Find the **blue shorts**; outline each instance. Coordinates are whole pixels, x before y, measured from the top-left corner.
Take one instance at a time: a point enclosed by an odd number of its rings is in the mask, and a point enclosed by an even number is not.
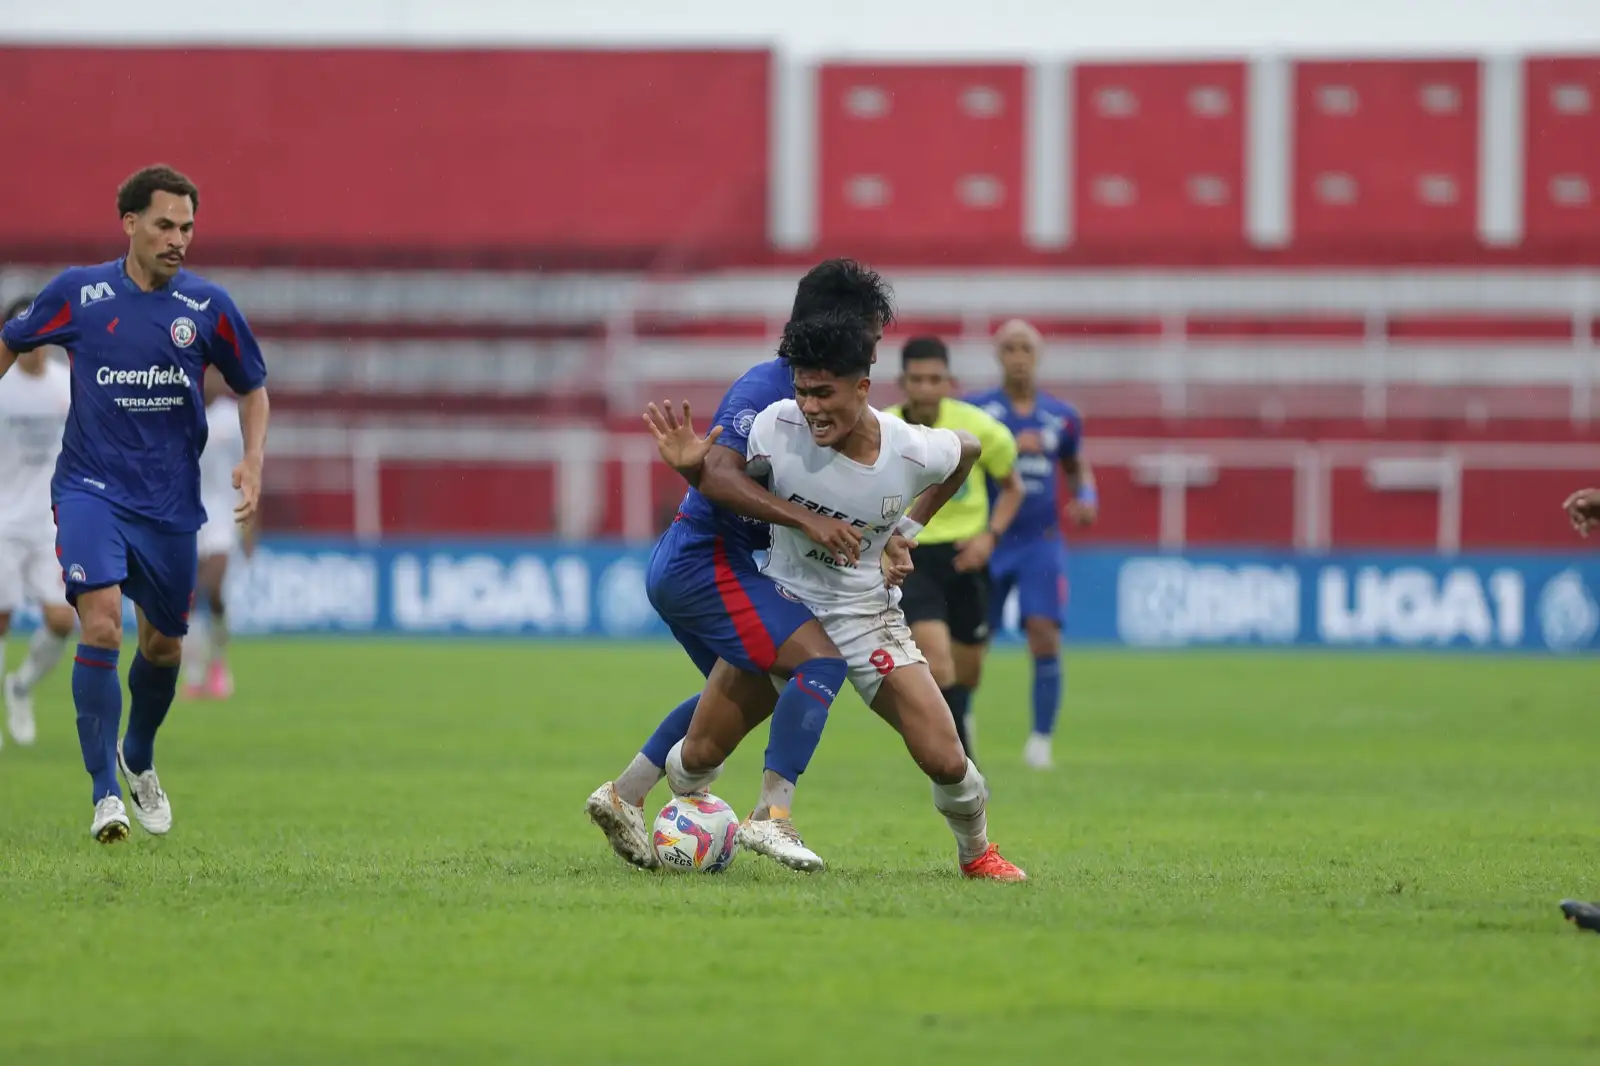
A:
[[[93,496],[75,494],[63,497],[55,506],[57,555],[63,570],[68,603],[75,604],[79,594],[111,586],[120,586],[124,595],[138,605],[154,628],[168,637],[182,637],[187,631],[198,569],[197,532],[170,532],[116,509],[109,501]]]
[[[679,520],[664,533],[652,551],[646,587],[650,602],[703,674],[708,676],[718,658],[746,672],[770,674],[779,648],[794,632],[813,618],[809,609],[780,590],[758,567],[743,548],[728,549],[722,537],[695,530]]]
[[[1063,625],[1068,598],[1068,586],[1064,565],[1064,545],[1056,534],[997,549],[990,559],[991,584],[991,632],[999,629],[1004,606],[1013,588],[1017,589],[1020,618],[1039,617],[1048,619],[1058,626]]]

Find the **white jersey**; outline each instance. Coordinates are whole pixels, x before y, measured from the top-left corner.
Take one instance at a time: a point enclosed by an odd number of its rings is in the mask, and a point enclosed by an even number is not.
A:
[[[51,482],[62,445],[63,432],[70,404],[71,372],[56,359],[48,359],[43,375],[31,376],[15,366],[0,379],[0,536],[28,540],[54,540],[55,533],[51,505]]]
[[[232,396],[221,395],[207,407],[208,440],[200,459],[201,499],[207,513],[207,524],[219,522],[231,524],[238,495],[232,484],[233,470],[244,458],[244,443],[237,402]]]
[[[877,461],[869,467],[816,443],[795,400],[783,400],[765,409],[755,419],[748,436],[747,471],[756,478],[767,477],[770,492],[826,516],[848,521],[863,532],[858,564],[852,568],[793,528],[772,526],[772,545],[765,573],[817,613],[877,615],[898,605],[901,590],[887,588],[881,570],[882,551],[899,520],[921,492],[946,480],[960,464],[962,444],[954,431],[911,425],[869,407],[869,416],[878,419],[882,439]]]

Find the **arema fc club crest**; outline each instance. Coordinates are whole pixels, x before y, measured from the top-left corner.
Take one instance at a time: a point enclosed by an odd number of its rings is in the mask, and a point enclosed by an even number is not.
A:
[[[170,328],[170,335],[173,342],[178,348],[187,348],[193,344],[197,336],[197,329],[195,324],[189,317],[180,317],[174,320]]]

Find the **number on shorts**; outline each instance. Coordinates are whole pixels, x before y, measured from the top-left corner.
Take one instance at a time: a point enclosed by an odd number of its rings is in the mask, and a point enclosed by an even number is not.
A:
[[[891,655],[886,649],[880,648],[873,651],[869,657],[869,662],[881,676],[888,676],[894,669],[894,663]]]

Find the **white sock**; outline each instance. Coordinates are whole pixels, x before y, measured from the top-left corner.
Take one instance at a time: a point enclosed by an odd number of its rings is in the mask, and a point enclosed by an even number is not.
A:
[[[627,768],[615,780],[614,787],[619,797],[625,802],[635,806],[642,806],[649,793],[665,776],[664,768],[654,765],[644,754],[640,753],[635,755]]]
[[[67,644],[67,638],[58,636],[49,630],[47,626],[40,624],[31,637],[26,657],[17,672],[18,686],[23,692],[28,692],[57,665]]]
[[[229,638],[229,632],[226,615],[209,615],[208,628],[208,635],[210,643],[210,652],[208,666],[212,662],[225,663]]]
[[[192,616],[188,633],[183,637],[181,653],[186,682],[192,685],[202,684],[209,664],[210,646],[207,614],[199,613]]]
[[[796,784],[791,782],[772,770],[765,770],[758,806],[752,814],[753,819],[789,818]]]
[[[966,773],[960,782],[947,785],[935,782],[932,787],[934,804],[946,820],[956,839],[961,864],[966,864],[980,857],[988,849],[985,790],[985,781],[975,765],[968,758]]]
[[[719,765],[701,774],[690,774],[684,767],[682,760],[682,751],[683,741],[678,741],[669,752],[665,769],[666,777],[674,795],[679,796],[706,791],[719,775],[723,768]]]

